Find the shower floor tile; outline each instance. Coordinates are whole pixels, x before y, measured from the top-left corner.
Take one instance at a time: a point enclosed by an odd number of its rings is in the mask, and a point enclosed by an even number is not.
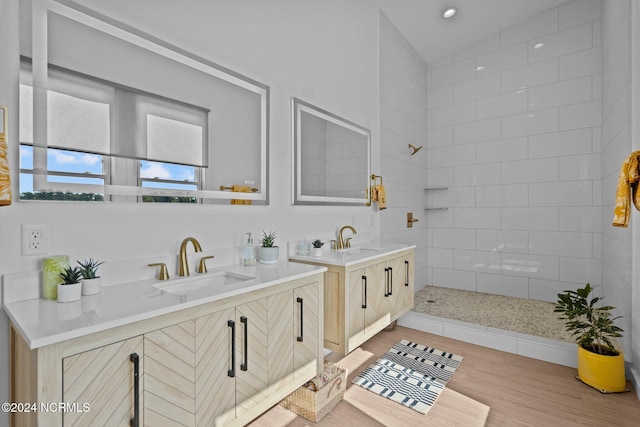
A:
[[[412,311],[448,319],[452,319],[510,331],[573,343],[575,342],[569,333],[565,331],[564,322],[558,318],[558,314],[553,312],[556,304],[549,302],[497,295],[454,289],[428,286],[415,293],[415,305]]]

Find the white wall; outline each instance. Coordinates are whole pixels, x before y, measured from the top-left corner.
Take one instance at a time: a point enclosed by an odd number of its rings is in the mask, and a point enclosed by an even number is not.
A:
[[[639,354],[631,352],[631,344],[640,332],[637,326],[632,334],[632,282],[633,250],[637,255],[637,248],[633,248],[632,233],[637,226],[638,214],[633,214],[628,228],[615,227],[611,225],[615,203],[615,192],[621,164],[634,148],[632,141],[632,76],[631,1],[605,0],[603,4],[603,23],[602,30],[603,46],[602,113],[603,119],[602,142],[603,246],[603,293],[606,297],[605,302],[617,308],[617,313],[624,316],[620,321],[620,325],[626,332],[622,341],[627,360],[638,360]]]
[[[291,206],[291,98],[296,97],[372,129],[374,162],[378,165],[379,21],[378,9],[368,0],[342,0],[314,1],[282,0],[265,2],[257,0],[204,2],[196,0],[172,2],[114,0],[109,2],[86,0],[81,3],[270,86],[271,90],[270,143],[270,206],[204,206],[19,202],[0,209],[0,270],[3,274],[38,270],[42,257],[23,257],[20,253],[20,224],[47,224],[50,231],[50,254],[69,254],[71,260],[92,257],[106,261],[102,272],[109,284],[121,280],[125,270],[134,280],[153,276],[154,272],[145,266],[148,260],[167,260],[174,275],[179,244],[185,236],[196,236],[206,252],[217,255],[209,267],[238,261],[244,232],[252,231],[257,241],[262,229],[278,231],[278,245],[303,237],[326,237],[334,235],[337,227],[350,223],[359,231],[353,242],[378,238],[378,213],[371,207]],[[10,129],[17,129],[17,85],[18,79],[17,0],[0,0],[2,19],[0,46],[3,68],[0,77],[0,103],[10,106]],[[8,401],[8,319],[2,312],[0,322],[0,401]],[[18,145],[16,132],[11,132],[9,152],[15,196],[17,192]]]
[[[429,283],[433,285],[544,300],[555,301],[557,292],[587,283],[601,284],[601,240],[602,236],[600,171],[601,71],[601,6],[599,0],[582,0],[548,10],[429,64],[428,186],[446,185],[449,189],[428,191],[428,206],[449,207],[447,211],[429,211],[427,217],[429,234],[428,249]]]
[[[382,240],[416,245],[415,254],[415,288],[419,289],[427,285],[427,218],[424,211],[425,203],[424,189],[426,180],[427,153],[425,148],[412,156],[408,144],[425,147],[427,140],[426,118],[427,114],[427,79],[426,64],[387,18],[381,13],[380,36],[380,154],[381,160],[380,169],[373,168],[373,174],[382,175],[387,194],[388,208],[380,213]],[[413,228],[406,228],[406,212],[412,212],[419,221],[413,224]]]

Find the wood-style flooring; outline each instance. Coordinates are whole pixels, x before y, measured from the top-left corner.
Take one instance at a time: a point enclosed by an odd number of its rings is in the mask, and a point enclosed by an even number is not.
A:
[[[318,423],[312,423],[277,405],[252,423],[252,427],[305,426],[415,426],[419,425],[442,426],[469,426],[478,425],[497,426],[640,426],[640,403],[634,390],[625,393],[602,394],[577,380],[575,369],[462,342],[399,326],[392,332],[381,332],[342,360],[339,355],[331,354],[326,358],[349,368],[349,378],[344,400],[329,414]],[[461,355],[464,360],[445,390],[431,410],[423,415],[349,383],[352,377],[401,339],[405,339]]]

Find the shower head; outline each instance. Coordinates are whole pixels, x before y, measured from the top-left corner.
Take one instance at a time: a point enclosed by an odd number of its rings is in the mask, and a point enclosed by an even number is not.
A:
[[[408,144],[408,146],[414,151],[411,154],[412,156],[418,152],[422,147],[423,146],[417,147],[412,144]]]

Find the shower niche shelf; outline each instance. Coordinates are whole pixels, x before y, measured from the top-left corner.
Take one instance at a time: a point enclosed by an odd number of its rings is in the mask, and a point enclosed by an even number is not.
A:
[[[448,207],[428,207],[423,210],[427,211],[445,211],[449,209]],[[434,190],[444,190],[448,189],[448,186],[435,186],[431,187],[427,187],[424,189],[425,191]]]

